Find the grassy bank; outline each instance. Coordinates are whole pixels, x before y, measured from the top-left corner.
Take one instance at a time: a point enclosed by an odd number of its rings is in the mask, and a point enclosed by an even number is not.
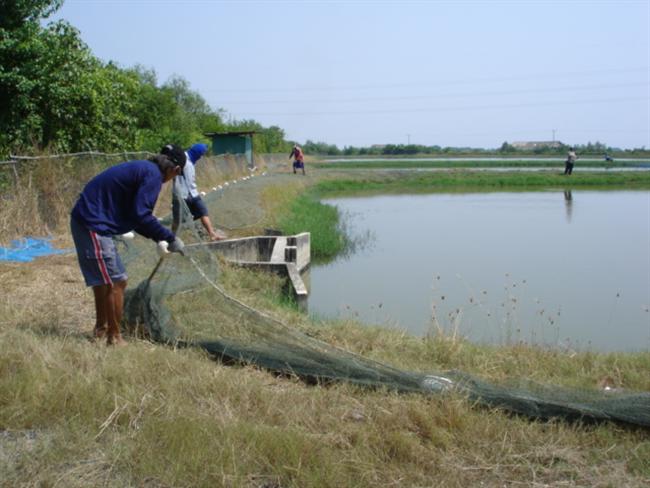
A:
[[[556,486],[643,486],[650,478],[650,443],[647,431],[610,424],[589,425],[536,421],[479,408],[460,397],[430,397],[360,389],[344,384],[316,387],[247,367],[231,367],[216,363],[197,351],[175,349],[132,340],[128,347],[116,350],[89,343],[76,329],[91,327],[77,312],[91,313],[91,296],[84,295],[73,257],[57,257],[51,265],[3,267],[4,293],[9,299],[0,308],[0,344],[5,352],[0,358],[0,486],[57,486],[318,487],[551,485]],[[477,347],[468,342],[432,335],[421,340],[396,331],[360,326],[353,322],[311,323],[305,316],[280,306],[277,277],[225,267],[221,277],[229,292],[327,342],[404,369],[428,371],[460,369],[494,380],[523,377],[565,386],[594,388],[604,376],[611,376],[617,386],[650,391],[650,355],[573,353],[521,347]],[[7,288],[7,284],[62,281],[68,283],[55,294],[25,296],[23,287]]]
[[[30,264],[0,264],[0,348],[0,486],[217,487],[284,488],[288,487],[467,486],[646,486],[650,479],[650,440],[647,430],[608,423],[590,424],[532,420],[478,407],[460,396],[399,395],[389,391],[360,389],[346,384],[311,387],[294,378],[278,377],[256,368],[225,366],[194,350],[182,350],[133,339],[123,349],[108,349],[85,339],[93,324],[92,293],[84,287],[74,255],[42,258]],[[521,345],[501,347],[480,346],[434,333],[420,339],[397,330],[363,326],[353,321],[315,321],[283,304],[280,277],[222,266],[219,280],[231,295],[323,341],[404,370],[433,372],[457,369],[494,381],[529,379],[548,384],[595,389],[604,383],[631,391],[650,391],[650,354],[603,354],[533,348]],[[307,195],[308,184],[268,188],[268,210],[314,214],[319,225],[321,206],[312,204],[337,182],[327,180],[316,183]],[[362,176],[381,192],[380,177]],[[269,223],[280,222],[289,214],[273,216]],[[384,187],[400,188],[390,177]]]
[[[311,232],[312,257],[318,262],[331,259],[354,244],[348,238],[339,215],[334,207],[321,203],[320,199],[334,196],[388,193],[471,192],[500,191],[536,191],[550,188],[608,190],[618,189],[639,190],[650,189],[650,172],[606,173],[584,173],[568,177],[558,174],[509,172],[491,172],[461,170],[430,173],[408,172],[365,172],[357,174],[347,172],[327,177],[310,186],[301,185],[267,192],[267,201],[277,215],[274,224],[287,235],[305,231]]]
[[[279,229],[286,235],[291,235],[303,232],[311,232],[311,257],[313,261],[318,262],[327,261],[342,252],[346,245],[345,236],[342,231],[340,218],[336,209],[319,201],[319,193],[314,190],[314,186],[301,180],[296,181],[279,187],[273,186],[266,189],[263,193],[263,201],[269,215],[268,226]]]
[[[344,236],[340,232],[340,219],[336,208],[322,203],[315,198],[313,193],[298,195],[283,212],[278,222],[278,226],[287,236],[307,231],[311,233],[311,248],[312,258],[317,262],[333,258],[342,251],[345,244]]]
[[[424,160],[416,158],[393,160],[388,159],[376,160],[371,159],[361,160],[316,162],[311,165],[320,169],[417,169],[440,168],[556,168],[563,172],[563,158],[543,160],[509,159],[477,160],[450,159],[430,160]],[[650,164],[648,159],[628,159],[611,162],[600,160],[579,160],[576,167],[609,168],[633,168]]]
[[[76,156],[44,156],[40,159],[28,160],[18,163],[15,173],[5,168],[0,175],[0,243],[6,244],[12,239],[28,236],[54,235],[67,233],[70,211],[85,184],[98,173],[111,166],[130,159],[145,159],[151,155],[147,153],[130,153],[122,155],[117,154],[107,155],[100,154]],[[203,158],[197,169],[202,188],[206,189],[243,175],[249,174],[245,161],[240,161],[232,156],[214,158]],[[159,215],[166,215],[171,210],[171,198],[170,185],[166,184],[159,199],[156,210]]]
[[[364,172],[358,175],[346,172],[347,177],[343,176],[320,182],[315,189],[319,194],[332,196],[345,193],[390,192],[426,192],[447,191],[451,192],[474,191],[494,191],[498,190],[519,191],[552,188],[569,189],[573,188],[590,189],[650,189],[650,172],[588,173],[575,173],[570,176],[540,172],[500,172],[461,170],[434,172],[391,171],[383,172]]]

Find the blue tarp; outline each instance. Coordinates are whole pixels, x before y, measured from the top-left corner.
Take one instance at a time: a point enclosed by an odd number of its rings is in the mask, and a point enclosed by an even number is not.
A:
[[[0,261],[28,262],[40,256],[65,253],[70,251],[65,249],[57,249],[53,248],[50,242],[51,238],[36,238],[29,237],[11,241],[10,247],[0,247]]]

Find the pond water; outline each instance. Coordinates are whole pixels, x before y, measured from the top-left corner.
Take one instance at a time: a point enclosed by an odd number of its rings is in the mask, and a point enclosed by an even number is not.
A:
[[[650,351],[650,191],[576,191],[510,193],[399,195],[331,199],[324,202],[337,206],[354,237],[367,241],[352,254],[325,265],[311,267],[309,309],[313,317],[354,318],[363,322],[400,328],[418,336],[440,329],[479,342],[506,344],[521,342],[582,350],[615,351]]]

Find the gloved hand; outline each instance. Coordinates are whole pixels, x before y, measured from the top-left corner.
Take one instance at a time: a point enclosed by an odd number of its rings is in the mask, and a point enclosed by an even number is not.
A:
[[[174,241],[168,246],[169,252],[176,252],[182,254],[184,254],[184,250],[185,246],[182,240],[178,237],[176,237]]]
[[[157,251],[160,257],[162,258],[169,254],[169,249],[168,251],[169,244],[168,242],[163,240],[164,241],[159,241],[157,244]]]

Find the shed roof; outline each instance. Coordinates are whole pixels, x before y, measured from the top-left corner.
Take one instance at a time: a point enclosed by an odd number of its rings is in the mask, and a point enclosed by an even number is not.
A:
[[[204,133],[204,135],[209,137],[216,136],[229,136],[248,135],[252,135],[258,133],[257,131],[233,131],[231,132],[218,132]]]

